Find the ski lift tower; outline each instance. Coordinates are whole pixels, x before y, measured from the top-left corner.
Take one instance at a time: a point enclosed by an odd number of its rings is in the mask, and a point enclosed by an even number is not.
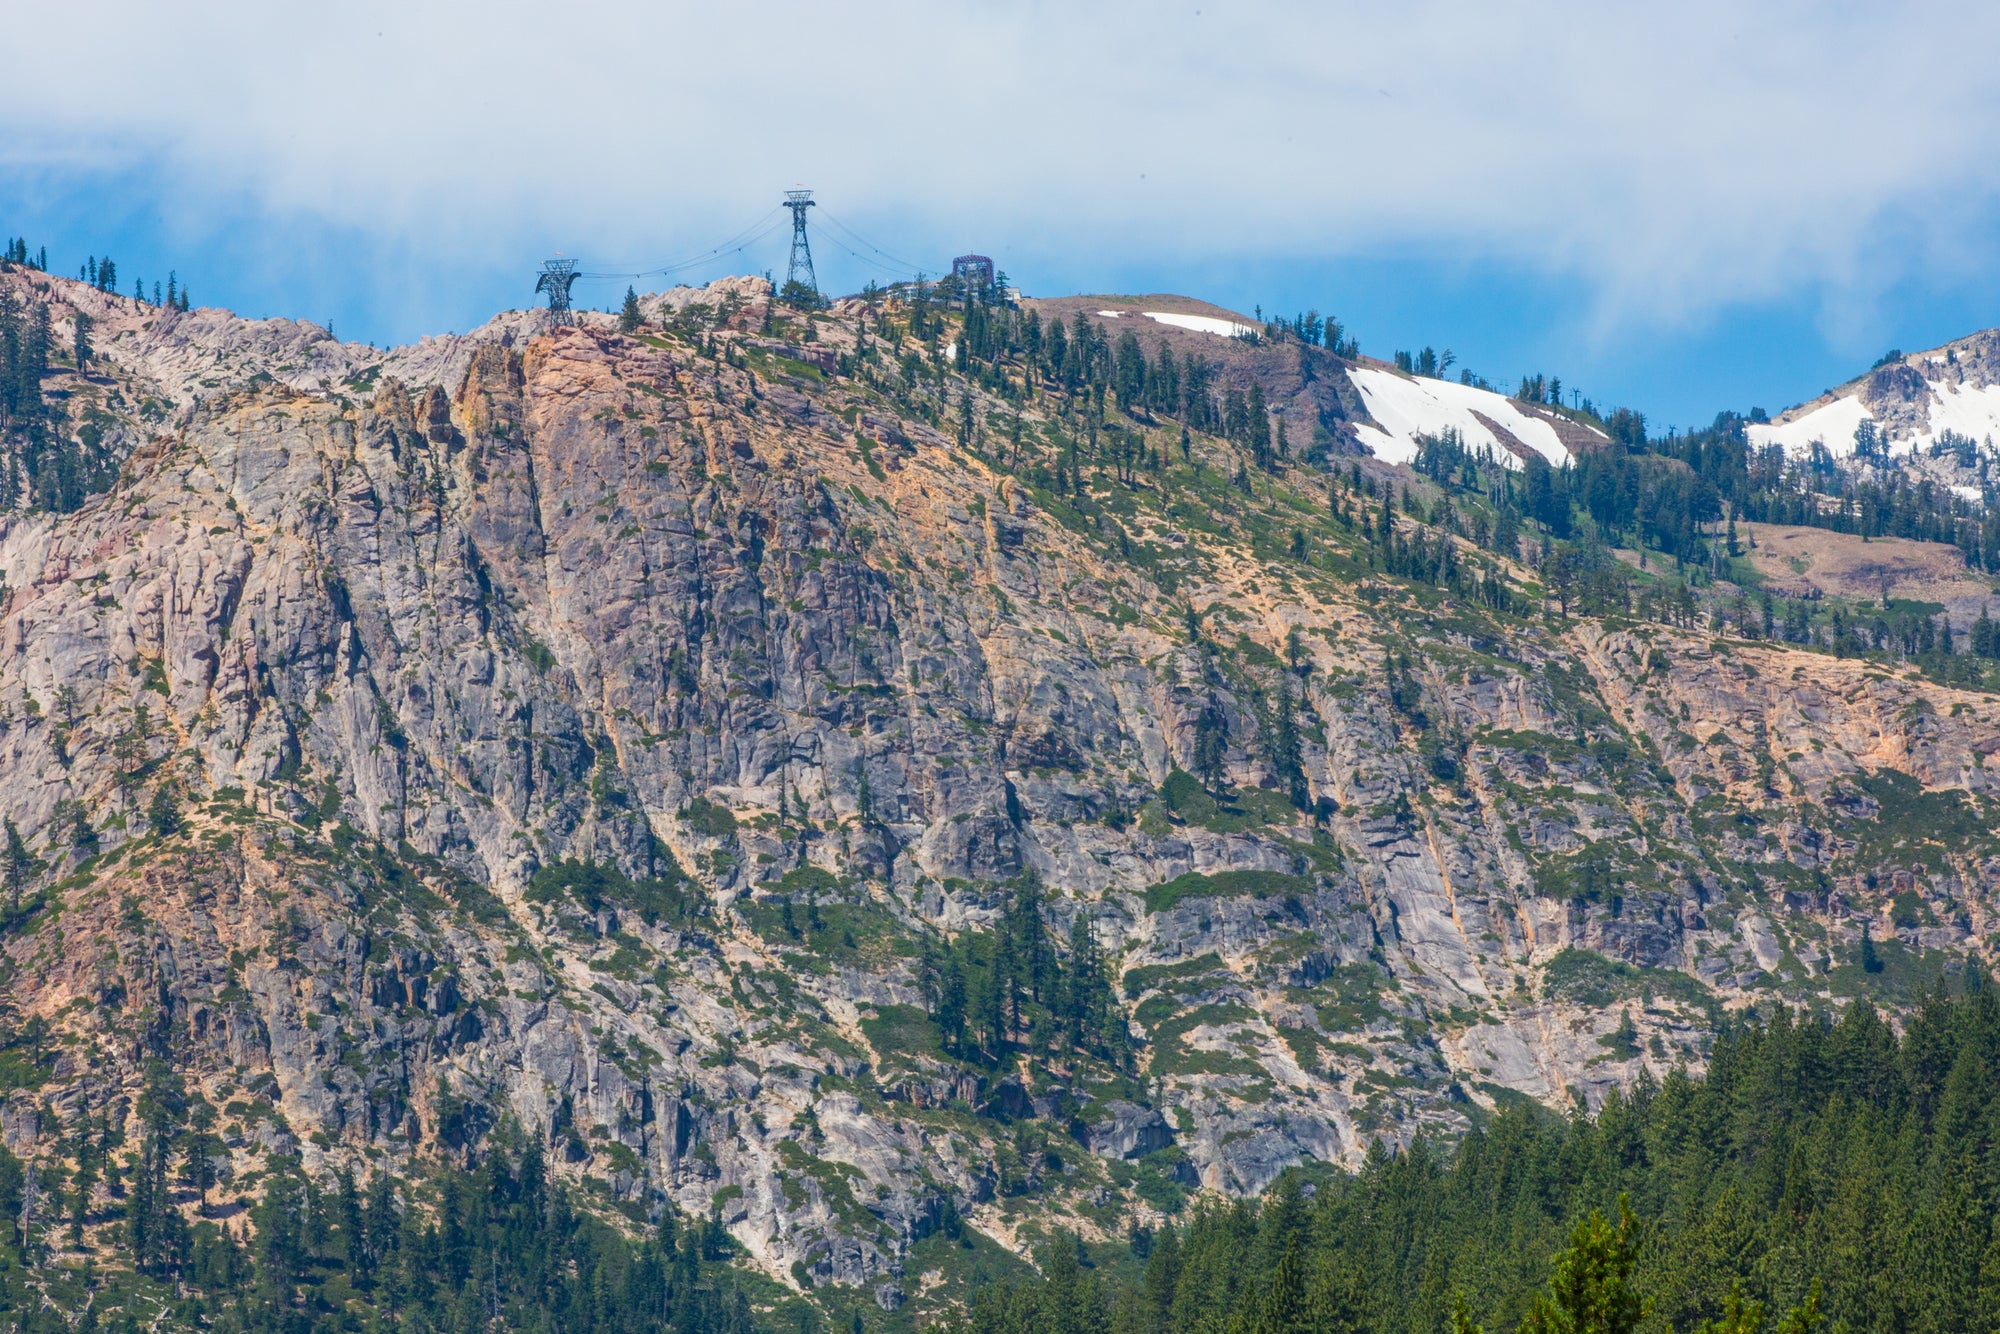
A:
[[[575,321],[571,307],[570,290],[577,277],[575,260],[559,257],[546,261],[536,284],[536,292],[546,294],[548,303],[546,323],[552,327],[573,325]]]
[[[793,232],[785,293],[794,294],[804,288],[816,301],[819,294],[807,236],[806,210],[814,206],[811,191],[803,188],[786,191],[785,206],[793,213]]]

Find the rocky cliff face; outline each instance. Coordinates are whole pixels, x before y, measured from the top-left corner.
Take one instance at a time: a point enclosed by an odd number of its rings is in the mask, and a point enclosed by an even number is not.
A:
[[[629,1212],[715,1209],[763,1265],[800,1283],[867,1283],[888,1305],[936,1280],[923,1240],[955,1216],[1012,1245],[1055,1223],[1111,1233],[1198,1188],[1249,1194],[1298,1161],[1356,1162],[1371,1139],[1457,1131],[1510,1097],[1567,1106],[1701,1057],[1722,1011],[1777,998],[1904,1002],[1947,962],[1984,956],[2000,849],[1990,831],[2000,706],[1881,667],[1652,626],[1510,615],[1376,572],[1353,528],[1329,519],[1325,473],[1294,471],[1240,485],[1228,446],[1136,420],[1120,430],[1149,468],[1051,485],[1074,433],[1053,401],[947,373],[859,305],[767,326],[760,282],[662,299],[637,337],[600,318],[550,333],[515,315],[466,338],[383,354],[211,312],[143,318],[71,283],[55,288],[110,326],[103,392],[174,405],[132,434],[121,482],[74,515],[13,514],[0,530],[0,811],[20,834],[5,952],[16,1073],[1,1124],[17,1152],[51,1154],[79,1115],[131,1116],[148,1061],[164,1060],[219,1111],[228,1174],[275,1150],[366,1171],[524,1133]],[[1058,949],[1081,918],[1110,963],[1129,1065],[1023,1035],[1002,1061],[956,1060],[940,1041],[927,955],[994,924],[1031,876]]]

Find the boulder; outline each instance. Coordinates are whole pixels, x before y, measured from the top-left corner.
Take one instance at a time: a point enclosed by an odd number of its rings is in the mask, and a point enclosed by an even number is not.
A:
[[[1158,1110],[1119,1100],[1105,1103],[1102,1115],[1088,1123],[1078,1123],[1074,1128],[1075,1135],[1091,1152],[1101,1157],[1128,1160],[1136,1159],[1171,1145],[1174,1140],[1173,1130]]]

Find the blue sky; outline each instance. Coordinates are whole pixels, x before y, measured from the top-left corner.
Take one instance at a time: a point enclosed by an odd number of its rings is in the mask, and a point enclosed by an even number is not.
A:
[[[1639,406],[1656,425],[1702,423],[1720,407],[1781,409],[1850,376],[1892,345],[1913,350],[2000,320],[2000,88],[1985,63],[2000,43],[2000,6],[1690,2],[1655,10],[1529,0],[1508,6],[1287,4],[674,4],[354,3],[321,8],[79,1],[64,10],[75,31],[104,34],[88,63],[26,60],[0,88],[0,232],[24,235],[72,273],[88,254],[115,254],[126,282],[181,274],[200,302],[329,322],[341,336],[385,343],[474,325],[495,309],[529,302],[539,260],[560,249],[595,271],[649,267],[701,251],[767,213],[795,182],[816,188],[821,212],[891,254],[934,267],[965,248],[989,252],[1029,293],[1180,291],[1238,309],[1333,311],[1373,354],[1431,343],[1501,385],[1546,370],[1604,403]],[[815,251],[825,286],[849,290],[875,275],[818,229]],[[784,267],[782,230],[686,278]],[[580,286],[586,303],[613,304],[623,283]]]

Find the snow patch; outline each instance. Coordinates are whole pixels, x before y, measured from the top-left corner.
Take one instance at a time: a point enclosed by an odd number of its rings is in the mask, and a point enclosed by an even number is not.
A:
[[[2000,384],[1980,386],[1941,380],[1928,382],[1927,429],[1888,442],[1888,453],[1893,456],[1927,451],[1947,431],[1978,443],[1986,453],[1995,453],[1992,442],[2000,436]],[[1751,424],[1746,431],[1754,446],[1781,445],[1793,458],[1806,455],[1814,443],[1822,444],[1834,458],[1848,458],[1854,453],[1854,430],[1872,417],[1857,395],[1847,395],[1787,423]]]
[[[1143,311],[1146,318],[1175,327],[1225,337],[1238,337],[1257,334],[1258,330],[1252,326],[1230,320],[1214,317],[1163,312]]]
[[[1415,441],[1396,436],[1392,436],[1370,425],[1357,425],[1355,430],[1360,442],[1376,457],[1393,464],[1406,464],[1414,462],[1417,452]]]
[[[2000,434],[2000,385],[1972,386],[1942,382],[1930,382],[1932,397],[1928,407],[1929,431],[1914,442],[1918,446],[1929,446],[1946,430],[1984,444]]]
[[[1814,444],[1822,445],[1832,457],[1843,458],[1853,455],[1855,431],[1863,421],[1873,421],[1872,416],[1857,396],[1849,395],[1814,410],[1789,423],[1752,424],[1747,427],[1748,439],[1756,446],[1781,445],[1789,456],[1802,457],[1809,454]]]
[[[1984,503],[1984,492],[1982,488],[1966,485],[1955,484],[1949,488],[1952,493],[1969,504],[1982,507]]]
[[[1110,318],[1120,318],[1126,312],[1115,310],[1100,310],[1096,313],[1101,317]]]
[[[1408,377],[1385,370],[1357,369],[1347,372],[1377,426],[1357,426],[1357,436],[1374,455],[1392,463],[1408,463],[1416,458],[1419,436],[1440,436],[1454,429],[1470,450],[1487,449],[1505,466],[1519,468],[1524,464],[1479,417],[1489,419],[1556,467],[1572,458],[1550,422],[1524,412],[1510,399],[1499,393],[1440,380]]]

